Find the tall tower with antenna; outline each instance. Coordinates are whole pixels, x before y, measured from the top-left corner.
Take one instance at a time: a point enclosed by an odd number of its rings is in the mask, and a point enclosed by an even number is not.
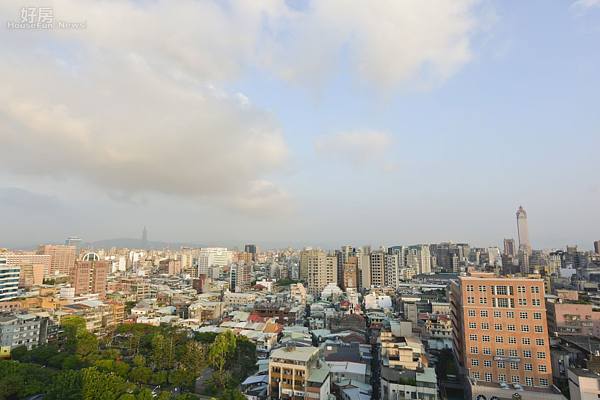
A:
[[[519,244],[519,249],[527,253],[528,255],[531,254],[531,247],[529,237],[528,225],[527,214],[521,205],[516,214],[517,219],[517,223]]]
[[[143,250],[147,250],[147,230],[145,225],[142,234],[141,246]]]

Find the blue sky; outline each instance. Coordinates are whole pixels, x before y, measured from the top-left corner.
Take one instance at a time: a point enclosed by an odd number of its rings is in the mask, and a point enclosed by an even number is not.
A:
[[[598,173],[600,66],[600,1],[465,2],[448,3],[382,2],[373,11],[360,3],[310,3],[298,12],[277,1],[224,3],[179,1],[171,2],[56,3],[53,10],[57,20],[88,20],[88,29],[80,32],[26,32],[10,29],[0,39],[3,77],[34,76],[26,95],[9,84],[0,119],[5,137],[0,166],[0,203],[16,228],[0,237],[8,246],[61,240],[70,234],[91,241],[139,234],[144,223],[155,240],[234,244],[252,241],[266,247],[364,245],[430,243],[451,240],[482,246],[501,246],[503,237],[516,237],[516,209],[523,204],[529,215],[530,236],[534,249],[577,245],[588,250],[600,236],[600,177]],[[106,10],[132,21],[130,26],[106,18]],[[18,18],[19,6],[3,5],[3,14]],[[74,143],[89,154],[86,158],[65,143]],[[415,15],[421,22],[412,24],[405,15]],[[27,199],[18,204],[8,200],[17,196]],[[184,15],[203,15],[197,21]]]

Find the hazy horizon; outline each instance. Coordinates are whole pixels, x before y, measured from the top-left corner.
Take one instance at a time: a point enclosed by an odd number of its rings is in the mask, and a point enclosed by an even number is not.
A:
[[[0,247],[28,246],[50,242],[61,243],[70,235],[81,237],[85,243],[124,237],[139,238],[145,224],[151,241],[202,243],[293,243],[333,249],[343,245],[392,245],[456,241],[479,247],[502,246],[504,237],[517,239],[516,212],[520,204],[528,213],[532,248],[562,248],[571,244],[588,251],[600,237],[600,179],[597,160],[600,147],[600,51],[600,0],[559,2],[444,1],[370,2],[331,0],[243,1],[179,0],[135,1],[31,0],[26,7],[51,7],[55,21],[86,22],[84,29],[6,29],[0,39],[0,206],[4,228],[0,234]],[[5,23],[20,20],[22,4],[3,2],[0,8]]]

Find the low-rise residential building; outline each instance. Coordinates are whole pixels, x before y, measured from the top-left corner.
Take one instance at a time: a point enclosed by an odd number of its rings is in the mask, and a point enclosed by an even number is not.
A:
[[[226,308],[223,302],[217,301],[198,301],[191,304],[188,309],[189,318],[197,320],[200,324],[206,322],[219,319],[224,312]]]
[[[381,371],[381,399],[386,400],[411,399],[419,399],[436,400],[438,391],[436,375],[433,368],[419,368],[415,370],[399,370],[387,367],[383,367]]]
[[[46,335],[47,319],[37,315],[25,313],[2,313],[0,316],[0,356],[4,357],[10,355],[11,349],[20,346],[25,346],[29,349],[40,344],[40,337],[42,330]]]
[[[256,301],[256,293],[226,293],[223,297],[223,301],[226,306],[233,305],[238,306],[242,306],[252,304]]]
[[[319,359],[319,349],[315,347],[297,347],[292,343],[288,343],[286,347],[275,350],[270,357],[269,366],[269,398],[274,399],[291,399],[299,397],[314,399],[328,399],[330,394],[330,387],[331,383],[329,366]]]

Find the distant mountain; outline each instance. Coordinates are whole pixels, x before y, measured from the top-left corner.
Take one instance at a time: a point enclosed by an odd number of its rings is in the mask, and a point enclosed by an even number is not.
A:
[[[84,248],[91,244],[96,249],[102,248],[107,250],[112,247],[121,248],[138,249],[142,248],[142,239],[126,238],[117,238],[115,239],[108,239],[87,243],[83,243]],[[172,243],[160,241],[147,241],[147,249],[153,248],[156,250],[161,250],[168,247],[172,250],[176,250],[183,246],[184,247],[207,247],[201,244],[181,243]]]

